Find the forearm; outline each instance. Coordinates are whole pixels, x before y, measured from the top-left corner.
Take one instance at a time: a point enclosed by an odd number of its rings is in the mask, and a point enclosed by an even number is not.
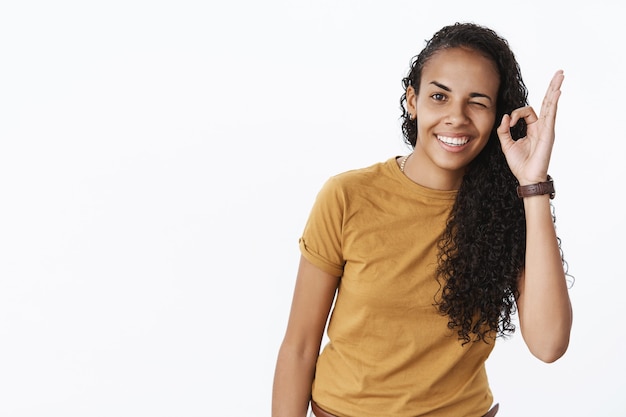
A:
[[[518,302],[520,324],[524,340],[533,354],[545,362],[553,362],[564,354],[568,346],[572,321],[572,311],[562,261],[561,255],[550,209],[549,197],[544,195],[525,198],[524,203],[526,214],[527,233],[525,271],[519,283],[520,296]]]
[[[279,352],[277,364],[275,372],[272,399],[272,417],[305,417],[311,396],[311,389],[317,357],[317,352],[307,353],[299,352],[288,345],[283,344]]]

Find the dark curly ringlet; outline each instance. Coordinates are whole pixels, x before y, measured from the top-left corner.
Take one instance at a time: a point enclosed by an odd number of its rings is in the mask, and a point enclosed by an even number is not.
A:
[[[512,110],[527,105],[528,91],[522,79],[519,66],[508,42],[492,30],[472,23],[457,23],[440,29],[428,42],[420,54],[413,58],[408,76],[402,80],[404,92],[400,100],[403,121],[402,126],[405,141],[412,147],[416,145],[418,120],[410,120],[406,107],[406,89],[411,85],[418,94],[423,67],[433,55],[442,50],[457,47],[469,48],[484,55],[496,64],[500,78],[495,123],[486,146],[470,165],[465,174],[445,229],[439,243],[438,279],[443,287],[435,301],[441,313],[449,316],[448,327],[457,330],[459,338],[464,343],[481,340],[486,342],[496,336],[505,336],[515,331],[511,318],[515,311],[515,300],[518,295],[517,281],[524,266],[526,233],[523,203],[516,193],[517,180],[510,170],[502,152],[496,129],[504,114],[510,114]],[[511,131],[515,140],[525,136],[526,124],[521,120]]]

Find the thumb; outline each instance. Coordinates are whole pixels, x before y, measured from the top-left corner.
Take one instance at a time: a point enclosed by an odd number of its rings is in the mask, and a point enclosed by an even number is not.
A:
[[[510,129],[510,125],[511,119],[509,115],[505,113],[500,124],[496,131],[499,138],[503,151],[505,152],[516,142],[512,138]]]

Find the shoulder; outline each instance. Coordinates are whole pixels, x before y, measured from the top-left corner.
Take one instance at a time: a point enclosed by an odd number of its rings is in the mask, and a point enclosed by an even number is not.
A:
[[[361,168],[345,171],[330,177],[327,181],[326,187],[333,187],[348,190],[356,186],[367,184],[370,185],[374,183],[388,181],[393,179],[396,173],[395,171],[400,172],[396,161],[396,157],[392,157],[382,162],[375,163],[369,166]]]
[[[376,163],[366,167],[345,171],[328,178],[318,193],[316,200],[318,205],[340,207],[346,208],[356,201],[378,199],[387,191],[396,189],[401,181],[401,174],[394,157],[386,161]]]

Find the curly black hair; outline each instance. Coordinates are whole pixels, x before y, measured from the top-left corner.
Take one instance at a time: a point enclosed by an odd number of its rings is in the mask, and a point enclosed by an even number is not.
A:
[[[416,146],[418,121],[411,120],[406,108],[406,90],[410,85],[418,94],[423,67],[432,56],[443,49],[459,47],[469,48],[485,56],[496,64],[500,78],[497,100],[495,123],[486,146],[470,164],[464,176],[445,229],[439,242],[438,268],[437,273],[442,288],[435,301],[441,313],[449,316],[448,327],[456,330],[463,343],[480,340],[487,341],[495,336],[505,336],[516,331],[511,317],[516,311],[515,300],[518,296],[517,281],[524,267],[526,236],[525,214],[522,200],[516,194],[517,181],[505,159],[496,130],[503,115],[527,104],[528,92],[522,78],[519,65],[507,41],[491,29],[471,23],[455,23],[440,30],[429,40],[423,50],[412,59],[409,73],[402,81],[404,92],[399,102],[402,112],[402,130],[405,142],[412,147]],[[526,125],[522,119],[511,131],[514,141],[526,135]]]

